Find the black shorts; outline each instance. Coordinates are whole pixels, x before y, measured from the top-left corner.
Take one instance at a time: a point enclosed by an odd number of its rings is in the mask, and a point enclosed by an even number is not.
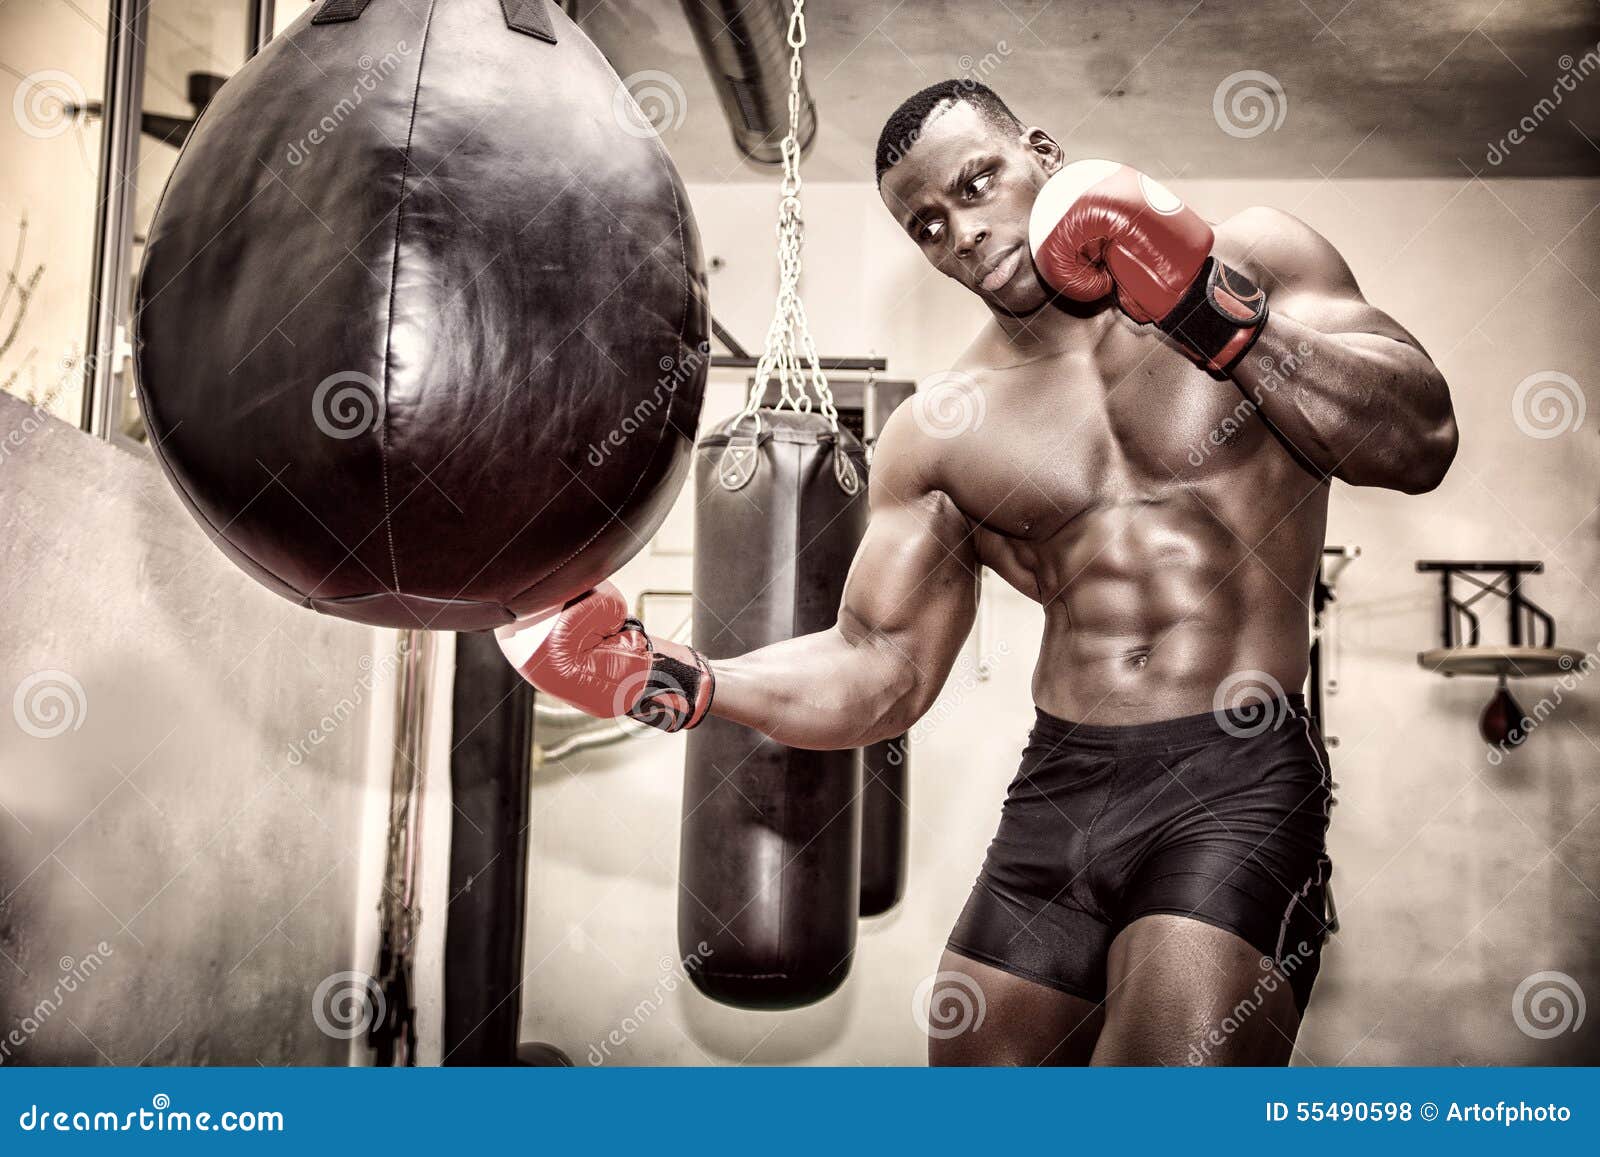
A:
[[[1213,924],[1244,939],[1287,975],[1298,1008],[1303,1012],[1318,970],[1322,943],[1329,929],[1325,890],[1331,871],[1325,839],[1332,798],[1327,754],[1298,694],[1248,713],[1203,714],[1145,725],[1115,727],[1072,724],[1040,711],[981,873],[948,943],[956,953],[1098,1003],[1106,997],[1106,957],[1113,937],[1136,918],[1155,913],[1176,914]]]

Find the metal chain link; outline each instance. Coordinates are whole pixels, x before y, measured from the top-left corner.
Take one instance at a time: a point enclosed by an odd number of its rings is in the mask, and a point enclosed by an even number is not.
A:
[[[755,373],[755,379],[741,416],[754,417],[760,430],[758,411],[769,383],[776,374],[780,388],[778,407],[788,406],[799,411],[810,411],[814,393],[818,407],[836,433],[839,419],[828,381],[818,359],[798,285],[802,269],[804,226],[801,201],[800,146],[802,50],[807,40],[803,0],[794,0],[786,41],[791,49],[788,99],[789,129],[781,144],[783,168],[777,226],[779,286],[775,311]]]

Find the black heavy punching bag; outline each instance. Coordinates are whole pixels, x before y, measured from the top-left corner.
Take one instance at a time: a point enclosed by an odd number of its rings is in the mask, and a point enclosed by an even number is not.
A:
[[[895,906],[904,894],[907,857],[908,801],[908,742],[906,734],[870,745],[863,750],[862,830],[860,896],[860,916],[867,917],[882,915]]]
[[[137,299],[135,357],[140,396],[158,461],[204,530],[242,569],[279,594],[326,613],[389,627],[480,630],[563,603],[619,569],[661,523],[687,476],[705,374],[706,307],[697,232],[677,172],[615,73],[555,0],[321,0],[221,87],[186,141],[151,227]]]
[[[712,717],[688,734],[680,866],[679,945],[688,975],[703,993],[726,1004],[753,1009],[795,1009],[835,991],[848,973],[854,950],[859,888],[861,751],[810,751],[785,747],[749,729]],[[696,453],[695,648],[714,660],[831,626],[835,622],[846,576],[867,519],[865,450],[849,431],[834,432],[821,414],[762,409],[759,442],[752,446],[753,419],[723,423],[702,439]]]

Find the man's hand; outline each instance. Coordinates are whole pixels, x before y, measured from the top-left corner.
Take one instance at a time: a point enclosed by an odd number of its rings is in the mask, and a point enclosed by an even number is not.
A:
[[[1065,166],[1045,183],[1035,201],[1030,220],[1030,246],[1042,279],[1073,300],[1092,302],[1115,290],[1120,307],[1139,323],[1156,323],[1200,366],[1226,373],[1244,356],[1266,322],[1266,294],[1247,277],[1210,256],[1215,237],[1209,224],[1160,183],[1130,167],[1109,161],[1083,160]]]
[[[530,625],[512,624],[495,632],[503,653],[522,676],[540,690],[563,699],[591,715],[606,718],[624,715],[669,732],[695,726],[707,713],[716,685],[707,661],[691,648],[667,641],[654,643],[639,621],[630,617],[626,601],[611,583],[605,583],[570,603],[554,616]]]

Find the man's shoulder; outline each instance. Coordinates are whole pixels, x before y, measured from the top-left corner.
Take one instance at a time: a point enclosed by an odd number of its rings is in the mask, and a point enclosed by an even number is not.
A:
[[[1213,225],[1218,242],[1237,245],[1258,246],[1262,245],[1302,247],[1322,238],[1311,226],[1300,218],[1284,210],[1269,206],[1256,205],[1243,209]]]
[[[1310,285],[1332,287],[1352,280],[1347,264],[1333,244],[1305,221],[1284,210],[1266,206],[1250,206],[1214,225],[1217,256],[1246,273],[1268,290]]]

